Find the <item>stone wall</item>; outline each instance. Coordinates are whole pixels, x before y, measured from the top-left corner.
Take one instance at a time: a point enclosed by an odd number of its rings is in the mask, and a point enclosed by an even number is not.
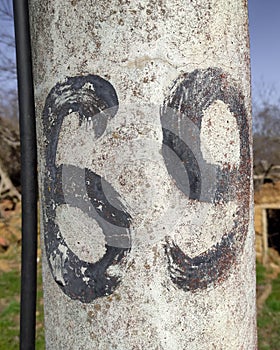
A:
[[[262,185],[255,193],[254,199],[255,203],[255,222],[256,244],[256,251],[257,259],[265,263],[267,259],[268,251],[268,241],[267,218],[267,209],[280,209],[280,181],[273,183],[267,183]]]

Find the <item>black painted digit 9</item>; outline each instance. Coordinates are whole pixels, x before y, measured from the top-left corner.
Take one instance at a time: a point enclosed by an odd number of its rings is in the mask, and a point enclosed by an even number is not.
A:
[[[46,100],[43,116],[44,134],[46,138],[46,149],[45,153],[46,165],[44,177],[44,199],[46,203],[43,209],[44,221],[44,236],[47,259],[54,279],[66,295],[73,299],[77,299],[83,302],[88,303],[99,297],[111,294],[120,282],[119,278],[108,274],[108,268],[113,265],[120,264],[129,250],[130,240],[130,227],[131,217],[120,204],[118,208],[112,206],[107,200],[103,192],[102,183],[109,187],[108,183],[97,174],[86,168],[82,169],[73,165],[67,164],[56,165],[56,161],[58,141],[63,121],[70,111],[79,113],[79,125],[89,119],[93,125],[94,133],[93,138],[98,139],[105,131],[108,118],[114,117],[118,108],[118,99],[114,88],[109,82],[95,75],[68,78],[64,83],[56,85],[50,92]],[[106,251],[103,257],[94,263],[81,260],[69,247],[62,235],[59,226],[56,221],[56,211],[59,206],[66,203],[66,199],[69,195],[73,199],[66,204],[81,209],[87,215],[94,218],[102,229],[106,243]],[[102,202],[103,210],[94,215],[92,208],[96,208]],[[119,238],[125,241],[121,248],[113,244]],[[71,175],[64,184],[63,181],[65,174]],[[75,187],[75,196],[71,193]],[[112,225],[116,228],[112,234]],[[111,188],[111,192],[118,194]]]
[[[238,203],[238,209],[233,220],[233,227],[230,232],[225,232],[220,242],[201,254],[192,258],[186,255],[174,241],[168,239],[165,246],[165,250],[168,260],[168,267],[172,281],[180,288],[186,291],[193,291],[206,288],[211,284],[216,284],[226,278],[243,249],[248,229],[249,219],[250,175],[250,161],[249,130],[246,110],[244,104],[244,97],[232,83],[230,77],[218,68],[210,68],[203,70],[196,70],[188,74],[181,75],[175,82],[170,93],[166,98],[161,109],[161,120],[163,128],[163,145],[168,146],[184,164],[190,185],[189,195],[190,199],[200,200],[201,188],[203,180],[196,159],[187,144],[192,144],[192,140],[182,140],[179,136],[184,126],[183,119],[189,119],[200,131],[204,111],[214,102],[219,100],[225,103],[236,120],[240,138],[240,162],[238,168],[217,167],[217,189],[213,199],[213,204],[219,211],[219,202],[227,203],[231,198],[236,198]],[[179,189],[185,193],[184,185],[178,176],[176,168],[170,160],[169,154],[163,146],[162,151],[168,172],[174,179]],[[172,126],[172,131],[166,130],[164,126],[170,122]],[[203,164],[210,169],[211,165]],[[175,111],[170,114],[170,110]]]

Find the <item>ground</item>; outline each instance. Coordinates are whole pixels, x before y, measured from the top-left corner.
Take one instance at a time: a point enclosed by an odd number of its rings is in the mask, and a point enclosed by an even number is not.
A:
[[[0,335],[0,350],[15,350],[19,348],[20,299],[20,271],[21,249],[21,207],[19,202],[14,211],[8,209],[12,207],[7,201],[0,204],[2,216],[0,219]],[[38,250],[38,283],[37,304],[36,319],[37,317],[36,328],[36,349],[41,350],[45,349],[44,344],[43,309],[42,284],[40,258],[40,250]]]

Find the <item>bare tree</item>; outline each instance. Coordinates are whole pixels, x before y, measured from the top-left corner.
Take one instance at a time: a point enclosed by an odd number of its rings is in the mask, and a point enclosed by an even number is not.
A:
[[[0,199],[4,198],[8,198],[12,201],[13,205],[12,209],[13,209],[18,201],[20,201],[21,197],[20,193],[19,192],[13,184],[10,178],[6,172],[5,171],[0,160]],[[0,210],[0,212],[0,218],[2,215]]]
[[[263,179],[269,176],[271,171],[277,166],[280,165],[280,122],[279,124],[280,116],[280,100],[277,96],[277,90],[272,86],[268,87],[263,84],[261,84],[257,98],[253,105],[253,116],[254,126],[253,130],[254,134],[254,173]]]
[[[20,194],[20,148],[19,133],[17,124],[5,118],[0,118],[0,200],[4,199],[8,199],[12,202],[14,207],[21,197]],[[1,209],[0,211],[0,218],[1,216]]]
[[[16,89],[9,89],[8,91],[0,90],[0,117],[2,117],[11,121],[18,126],[18,98]]]
[[[17,77],[16,70],[15,48],[13,8],[12,4],[12,0],[1,0],[0,5],[0,81],[1,85],[0,92],[0,199],[7,198],[11,199],[15,204],[20,198],[19,190],[20,188],[20,147],[18,125],[17,117],[18,113],[17,96],[15,82]]]
[[[271,104],[265,104],[260,109],[256,111],[256,113],[254,117],[255,120],[254,125],[254,134],[256,135],[268,137],[279,137],[280,135],[280,125],[279,121],[280,117],[280,107],[279,105]]]
[[[0,82],[6,81],[16,80],[16,71],[15,48],[14,32],[13,21],[13,9],[11,0],[1,0],[0,7],[0,19],[1,23],[0,30]]]

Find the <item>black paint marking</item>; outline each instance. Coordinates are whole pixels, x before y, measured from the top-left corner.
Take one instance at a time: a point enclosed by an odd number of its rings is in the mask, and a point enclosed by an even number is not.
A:
[[[104,193],[102,186],[102,180],[100,176],[94,173],[88,169],[86,169],[86,180],[87,178],[86,186],[87,192],[91,200],[92,205],[97,209],[100,203],[104,204],[103,205],[102,211],[99,212],[99,216],[103,218],[108,222],[119,227],[129,228],[130,226],[131,218],[129,214],[123,210],[125,209],[120,210],[112,205],[107,199]],[[106,183],[107,189],[110,186],[103,178],[103,182]],[[116,192],[114,198],[120,197]],[[110,190],[111,194],[114,190],[111,186]]]
[[[221,100],[226,104],[236,120],[240,136],[240,164],[238,169],[217,168],[217,188],[212,205],[218,206],[220,202],[227,202],[232,199],[237,199],[238,205],[238,210],[233,220],[233,229],[223,235],[221,241],[205,252],[193,258],[186,255],[173,240],[166,239],[165,251],[168,261],[168,267],[172,281],[180,288],[186,291],[193,291],[206,288],[211,284],[215,285],[225,279],[229,274],[230,269],[235,263],[243,249],[248,229],[249,217],[249,206],[250,178],[251,174],[250,166],[249,130],[246,110],[244,104],[244,97],[232,83],[230,77],[219,68],[210,68],[203,70],[196,70],[191,73],[180,76],[175,82],[170,94],[165,100],[161,112],[161,120],[163,128],[163,143],[175,152],[180,138],[165,131],[166,125],[171,124],[171,129],[175,135],[182,135],[182,131],[186,126],[183,121],[190,120],[200,131],[203,113],[214,101]],[[186,170],[190,185],[190,198],[200,200],[198,188],[198,179],[203,180],[198,174],[197,163],[189,155],[185,155],[180,158],[186,165]],[[174,178],[179,189],[187,193],[176,173],[176,169],[169,166],[170,162],[168,154],[163,147],[162,151],[169,174]],[[193,141],[184,139],[179,143],[186,144]],[[188,167],[195,170],[188,171]],[[170,113],[170,109],[176,113]]]
[[[185,142],[172,132],[172,131],[162,128],[163,134],[163,144],[167,146],[172,150],[173,150],[182,163],[184,168],[188,175],[190,188],[189,195],[189,199],[199,199],[201,191],[201,175],[198,163],[192,151]],[[166,156],[167,152],[163,149],[163,153],[166,166],[170,174],[175,170],[176,170],[172,161]],[[173,176],[175,179],[178,187],[185,193],[184,188],[184,184],[180,182],[180,180],[175,172]]]
[[[59,136],[64,118],[72,112],[78,112],[80,125],[85,121],[90,119],[95,133],[94,138],[98,139],[105,131],[108,119],[114,117],[118,109],[118,99],[112,84],[97,76],[90,76],[68,78],[65,83],[57,84],[48,95],[43,113],[44,134],[46,138],[46,169],[44,181],[44,192],[46,205],[43,211],[46,253],[53,277],[64,293],[71,298],[87,303],[95,299],[112,293],[120,282],[119,277],[108,274],[110,266],[122,264],[130,246],[130,231],[131,217],[118,199],[119,195],[105,180],[89,169],[84,169],[68,164],[56,165],[56,155]],[[234,219],[234,227],[230,232],[223,235],[221,241],[205,252],[193,258],[188,257],[175,242],[167,239],[165,247],[171,279],[178,287],[186,291],[206,288],[212,283],[216,284],[225,279],[243,248],[248,228],[248,217],[250,174],[249,131],[243,97],[231,83],[229,77],[219,69],[211,68],[182,75],[176,81],[169,96],[164,102],[161,112],[161,118],[163,134],[163,146],[162,151],[168,172],[174,179],[179,189],[191,199],[211,202],[209,198],[204,198],[201,192],[203,178],[197,156],[188,145],[188,140],[180,133],[188,127],[183,120],[190,120],[200,132],[203,112],[216,100],[221,100],[227,105],[236,119],[240,135],[240,147],[241,161],[238,169],[222,168],[208,164],[203,160],[202,166],[212,171],[214,166],[217,174],[217,189],[213,197],[213,205],[238,198],[239,208]],[[102,229],[106,242],[104,255],[99,261],[92,263],[82,260],[69,249],[56,221],[56,211],[59,206],[65,203],[82,211],[97,222]],[[173,152],[182,164],[183,175],[188,177],[188,183],[178,174],[169,156]],[[113,203],[108,200],[104,190],[105,186],[114,198]],[[199,148],[199,134],[195,138]],[[170,115],[168,108],[177,112]],[[189,184],[190,189],[185,188],[185,183]]]
[[[88,169],[84,169],[71,165],[64,164],[56,166],[56,156],[59,136],[64,118],[72,112],[77,112],[79,116],[79,125],[90,119],[94,132],[94,139],[99,138],[105,131],[108,119],[114,117],[118,109],[118,99],[114,88],[109,82],[96,75],[70,77],[63,83],[58,83],[50,92],[46,100],[43,116],[44,134],[47,140],[45,156],[46,160],[46,168],[44,180],[44,193],[46,204],[43,210],[46,254],[53,277],[65,294],[84,303],[88,303],[99,297],[111,294],[118,285],[120,281],[118,276],[108,275],[108,268],[113,265],[122,264],[130,246],[130,224],[131,218],[117,199],[114,202],[115,207],[109,203],[103,191],[103,185],[110,189],[111,194],[119,197],[116,191],[103,179],[97,174]],[[106,243],[104,256],[98,261],[94,263],[81,260],[68,246],[63,238],[56,220],[56,211],[59,206],[66,203],[70,206],[79,208],[86,214],[96,220],[104,233]],[[98,211],[100,204],[103,209]]]

